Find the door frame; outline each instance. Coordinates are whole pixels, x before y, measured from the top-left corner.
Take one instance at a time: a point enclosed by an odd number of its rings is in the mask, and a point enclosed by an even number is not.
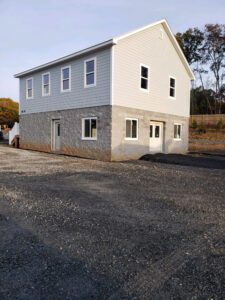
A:
[[[60,125],[60,139],[61,137],[61,120],[59,119],[52,119],[51,126],[51,150],[54,151],[58,151],[60,150],[56,150],[56,144],[55,137],[56,131],[55,133],[56,128],[56,124],[59,123]]]
[[[149,131],[149,152],[152,153],[163,153],[164,149],[165,133],[165,123],[162,121],[158,121],[150,120]],[[158,125],[160,126],[160,130],[161,144],[160,151],[154,152],[151,151],[151,146],[150,139],[151,141],[150,134],[150,126],[153,125]]]

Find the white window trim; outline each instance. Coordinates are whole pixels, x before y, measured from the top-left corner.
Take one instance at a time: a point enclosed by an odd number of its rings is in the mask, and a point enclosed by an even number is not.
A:
[[[70,66],[66,66],[61,68],[61,93],[68,92],[72,91],[71,90],[71,66],[69,65]],[[63,70],[67,69],[68,67],[69,69],[69,89],[63,90]]]
[[[176,141],[181,141],[182,139],[182,125],[181,123],[174,123],[174,126],[175,128],[175,125],[180,125],[181,129],[180,135],[181,137],[179,138],[175,138],[174,135],[174,128],[173,129],[173,140]]]
[[[97,84],[97,58],[95,57],[88,59],[84,61],[84,88],[86,88],[95,87]],[[87,72],[85,71],[87,71],[86,68],[86,63],[90,61],[94,61],[94,82],[93,84],[89,84],[88,86],[86,79]]]
[[[137,118],[125,118],[125,140],[135,141],[138,140],[138,135],[139,131],[138,129],[139,127],[139,123]],[[137,121],[137,137],[135,138],[134,138],[130,137],[132,138],[126,137],[126,122],[127,120],[131,120],[132,122],[132,120]]]
[[[33,86],[34,88],[34,82],[33,77],[29,77],[31,78],[27,78],[26,81],[26,99],[33,99],[34,97],[34,91]],[[28,81],[31,80],[32,80],[32,96],[30,97],[28,97]]]
[[[140,78],[140,83],[139,88],[142,92],[149,93],[150,81],[150,67],[147,65],[141,63],[140,65],[140,74],[139,72]],[[141,87],[142,72],[141,71],[142,71],[142,67],[144,67],[148,69],[148,79],[147,77],[148,85],[148,89],[145,89]],[[142,77],[145,79],[147,78]]]
[[[82,140],[97,140],[98,132],[98,122],[97,117],[84,117],[86,118],[82,118]],[[86,137],[84,136],[85,130],[84,131],[85,127],[85,120],[92,120],[92,119],[96,120],[96,137]]]
[[[176,92],[177,81],[175,77],[171,76],[169,76],[169,98],[175,100],[176,100],[176,94],[177,90]],[[175,89],[174,87],[175,93],[175,97],[170,96],[170,90],[171,86],[170,83],[170,79],[174,79],[175,81]]]
[[[51,92],[51,77],[50,72],[45,72],[47,73],[43,73],[42,76],[42,95],[43,97],[48,96],[50,96]],[[49,93],[47,94],[44,93],[44,77],[45,75],[49,75]]]

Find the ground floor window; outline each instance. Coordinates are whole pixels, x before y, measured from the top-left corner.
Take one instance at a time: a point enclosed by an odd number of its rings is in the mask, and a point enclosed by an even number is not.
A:
[[[126,119],[126,139],[137,139],[138,137],[138,120],[136,119]]]
[[[177,140],[181,140],[181,131],[182,127],[181,124],[174,124],[174,139]]]
[[[92,140],[96,140],[97,138],[97,118],[91,117],[90,118],[86,118],[82,119],[82,139]]]

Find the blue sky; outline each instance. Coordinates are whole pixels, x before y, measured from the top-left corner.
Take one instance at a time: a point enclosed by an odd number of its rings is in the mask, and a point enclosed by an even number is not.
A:
[[[0,0],[0,97],[10,97],[18,101],[19,96],[18,79],[13,78],[14,74],[73,52],[93,44],[106,40],[115,36],[159,20],[163,18],[167,19],[174,33],[178,31],[183,31],[190,27],[201,27],[207,23],[224,23],[225,4],[224,0],[191,0],[187,1],[179,0],[110,0],[112,1],[103,0]]]

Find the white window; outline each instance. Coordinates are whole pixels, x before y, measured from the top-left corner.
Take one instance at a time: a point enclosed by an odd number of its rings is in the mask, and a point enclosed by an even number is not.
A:
[[[93,59],[85,60],[84,63],[84,87],[91,87],[96,86],[96,58],[91,58]]]
[[[42,74],[42,96],[49,96],[50,94],[50,73],[44,73],[46,74]]]
[[[68,66],[61,69],[61,92],[63,92],[70,91],[71,89],[71,68],[72,67]]]
[[[144,65],[141,65],[140,68],[140,78],[141,76],[140,81],[141,81],[140,84],[140,89],[144,91],[149,91],[149,67]]]
[[[176,96],[176,79],[174,77],[170,77],[170,89],[169,94],[171,98],[175,98]]]
[[[82,119],[82,139],[87,140],[97,140],[97,118],[93,117],[89,117],[91,118],[86,118]]]
[[[33,78],[30,78],[26,80],[26,98],[28,99],[32,99],[33,97]]]
[[[138,120],[136,119],[126,119],[126,139],[128,140],[132,139],[133,141],[133,139],[137,140],[138,138]]]
[[[177,140],[181,140],[181,136],[182,126],[181,124],[175,123],[174,126],[174,139]]]

